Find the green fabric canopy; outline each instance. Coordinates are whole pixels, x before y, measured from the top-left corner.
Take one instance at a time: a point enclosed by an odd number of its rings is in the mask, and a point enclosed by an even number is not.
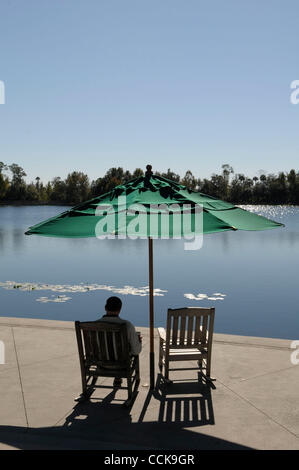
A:
[[[105,194],[78,205],[69,210],[29,228],[25,235],[35,234],[43,236],[76,238],[87,237],[95,237],[102,227],[103,234],[126,235],[134,233],[137,237],[170,238],[181,231],[181,235],[191,235],[195,233],[195,207],[202,206],[202,225],[200,229],[203,233],[211,233],[232,230],[263,230],[275,228],[284,225],[234,206],[235,205],[196,191],[189,190],[184,186],[162,177],[150,174],[135,179],[123,185],[116,186],[113,190]],[[164,227],[160,220],[163,213],[169,214],[169,227]],[[187,208],[186,215],[189,219],[183,230],[183,207]],[[149,220],[156,215],[158,221],[154,227]],[[107,215],[111,216],[107,224]]]

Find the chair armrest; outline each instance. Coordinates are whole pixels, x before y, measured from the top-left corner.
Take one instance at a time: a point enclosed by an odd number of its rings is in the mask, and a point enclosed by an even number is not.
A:
[[[158,328],[158,332],[159,336],[162,341],[166,341],[166,332],[164,328]]]

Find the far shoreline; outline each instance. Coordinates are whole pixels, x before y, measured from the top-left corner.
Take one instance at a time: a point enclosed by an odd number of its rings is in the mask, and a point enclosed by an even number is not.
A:
[[[75,202],[53,202],[31,201],[0,201],[0,207],[9,206],[13,207],[22,206],[66,206],[73,207],[80,204],[83,204],[84,202],[77,203]],[[276,206],[295,207],[299,207],[299,205],[294,203],[295,204],[289,203],[264,203],[262,202],[258,203],[246,202],[238,203],[227,201],[236,206],[250,205],[251,206]]]
[[[34,201],[0,201],[0,207],[3,206],[68,206],[72,207],[72,206],[76,205],[76,203],[58,202],[46,202],[38,201],[40,202]]]

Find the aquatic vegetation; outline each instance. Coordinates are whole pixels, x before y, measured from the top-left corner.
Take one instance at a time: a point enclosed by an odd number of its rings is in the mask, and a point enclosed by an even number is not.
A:
[[[147,286],[138,287],[127,285],[120,287],[96,284],[81,283],[73,285],[65,284],[49,284],[25,282],[21,283],[17,283],[14,281],[5,281],[0,283],[0,288],[8,290],[16,289],[22,291],[49,291],[66,294],[67,293],[82,293],[91,292],[99,290],[109,291],[115,294],[142,296],[149,296],[149,287]],[[35,300],[37,301],[42,302],[64,302],[72,298],[64,295],[58,295],[56,300],[50,299],[47,297],[41,297]],[[168,291],[157,288],[153,290],[155,296],[163,296]]]
[[[71,297],[63,296],[60,296],[52,298],[46,297],[41,297],[35,300],[42,303],[54,302],[57,303],[63,303],[69,300],[71,300]]]
[[[190,300],[194,300],[198,301],[205,300],[213,300],[217,301],[220,300],[224,300],[224,297],[226,297],[226,294],[219,293],[215,293],[210,296],[207,294],[197,293],[199,294],[195,295],[191,293],[188,293],[184,294],[184,297]]]
[[[51,296],[42,296],[35,299],[38,302],[45,303],[49,302],[62,303],[67,302],[73,298],[65,294],[74,294],[91,293],[97,291],[107,291],[112,293],[110,294],[131,295],[144,297],[149,295],[149,287],[145,286],[137,287],[129,285],[126,285],[119,287],[108,285],[83,283],[71,285],[69,284],[51,284],[27,282],[19,283],[11,281],[0,282],[0,288],[8,290],[16,290],[29,292],[36,291],[48,291],[56,293]],[[190,300],[200,301],[205,300],[211,300],[213,301],[224,300],[225,294],[218,292],[211,294],[206,294],[202,293],[194,294],[185,292],[184,297]],[[163,296],[169,291],[158,288],[154,289],[154,296]]]

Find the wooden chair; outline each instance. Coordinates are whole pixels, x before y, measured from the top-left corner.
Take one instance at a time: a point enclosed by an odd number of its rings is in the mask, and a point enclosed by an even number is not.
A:
[[[206,372],[205,377],[207,381],[211,381],[211,363],[212,343],[214,322],[215,308],[181,308],[179,309],[168,309],[167,322],[167,328],[158,328],[160,340],[159,365],[162,374],[164,365],[164,378],[166,382],[171,383],[169,379],[169,370],[191,370],[200,368],[202,372],[203,367]],[[194,360],[198,361],[198,367],[185,367],[181,369],[170,369],[168,364],[172,361],[192,361]]]
[[[99,321],[91,322],[82,322],[76,321],[75,326],[78,348],[81,371],[82,383],[82,394],[75,400],[81,402],[89,399],[95,388],[112,388],[113,386],[96,385],[96,381],[100,377],[123,378],[127,379],[127,387],[120,387],[128,390],[128,398],[125,403],[126,406],[130,406],[137,394],[138,388],[140,382],[139,363],[139,356],[130,356],[129,351],[129,344],[127,334],[127,328],[125,324],[118,324],[110,322]]]

